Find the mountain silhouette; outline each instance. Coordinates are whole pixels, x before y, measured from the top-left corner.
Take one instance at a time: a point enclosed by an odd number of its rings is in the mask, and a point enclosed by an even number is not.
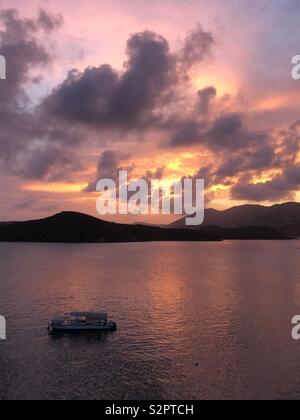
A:
[[[44,219],[21,222],[12,222],[0,223],[0,242],[44,242],[85,243],[139,242],[162,241],[219,241],[225,239],[285,239],[285,237],[272,229],[264,227],[248,227],[240,229],[225,229],[207,228],[200,230],[170,228],[166,228],[142,225],[132,225],[120,224],[104,221],[94,217],[79,213],[71,212],[63,212]]]
[[[205,215],[204,222],[198,229],[203,230],[204,227],[211,226],[228,229],[254,226],[259,227],[268,227],[286,236],[299,237],[300,235],[300,203],[285,203],[268,207],[257,205],[246,205],[234,207],[227,210],[221,211],[210,209],[205,210]],[[185,221],[185,217],[169,225],[172,228],[186,228]]]
[[[213,234],[211,235],[207,232],[199,232],[186,229],[166,229],[155,227],[136,225],[130,225],[107,222],[94,217],[79,213],[73,212],[63,212],[44,219],[21,222],[4,223],[0,224],[0,241],[25,242],[120,242],[163,241],[187,241],[218,240],[219,238]]]

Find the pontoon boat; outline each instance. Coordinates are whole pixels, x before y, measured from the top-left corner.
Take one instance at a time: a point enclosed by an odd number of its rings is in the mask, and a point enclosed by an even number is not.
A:
[[[61,316],[55,318],[49,323],[48,330],[50,332],[71,332],[98,331],[115,331],[117,327],[115,322],[108,320],[108,317],[106,313],[86,312],[72,312],[72,313]]]

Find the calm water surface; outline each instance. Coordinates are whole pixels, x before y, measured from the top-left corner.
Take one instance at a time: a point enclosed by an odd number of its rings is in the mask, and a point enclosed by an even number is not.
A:
[[[300,313],[300,242],[265,242],[114,244],[79,245],[39,244],[0,244],[0,313],[6,317],[8,325],[8,340],[0,343],[0,399],[237,399],[264,398],[273,399],[300,398],[300,343],[291,340],[291,317]],[[120,327],[116,333],[105,335],[65,335],[49,338],[46,329],[49,320],[55,315],[75,310],[96,310],[107,311]]]

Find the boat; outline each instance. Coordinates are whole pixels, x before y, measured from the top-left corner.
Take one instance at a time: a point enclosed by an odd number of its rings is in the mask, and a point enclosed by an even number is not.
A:
[[[72,332],[109,331],[115,331],[117,327],[116,323],[108,319],[108,315],[106,313],[90,312],[74,312],[56,317],[50,322],[48,326],[48,330],[50,333],[59,332]]]

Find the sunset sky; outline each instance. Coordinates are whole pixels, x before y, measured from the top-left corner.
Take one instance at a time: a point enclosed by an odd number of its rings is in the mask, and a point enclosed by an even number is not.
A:
[[[300,161],[299,157],[300,121],[300,82],[291,78],[291,58],[300,53],[300,0],[138,0],[0,0],[0,52],[7,60],[7,80],[0,82],[0,183],[1,189],[0,220],[18,220],[43,217],[64,210],[74,210],[96,215],[95,183],[102,177],[115,177],[118,169],[127,169],[132,179],[145,178],[179,179],[186,176],[204,178],[207,186],[206,197],[207,206],[222,209],[245,203],[269,204],[300,199]]]

